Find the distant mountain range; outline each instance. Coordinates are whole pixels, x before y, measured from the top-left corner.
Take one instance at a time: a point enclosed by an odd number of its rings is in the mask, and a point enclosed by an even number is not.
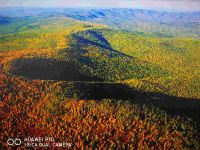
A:
[[[180,23],[184,22],[197,23],[197,22],[200,23],[200,13],[196,12],[192,13],[191,12],[183,13],[178,13],[160,12],[151,10],[131,9],[92,9],[90,10],[81,10],[83,11],[78,10],[74,10],[71,12],[70,13],[66,12],[66,16],[78,19],[87,21],[90,20],[97,21],[100,19],[116,19],[116,21],[120,19],[132,21],[138,21],[138,20],[142,21],[146,21],[160,23],[175,23],[179,22]]]
[[[44,17],[63,16],[83,21],[87,21],[97,23],[108,25],[111,27],[125,29],[130,31],[147,32],[163,34],[168,35],[173,35],[178,36],[176,35],[191,36],[200,36],[200,12],[162,12],[150,10],[134,9],[121,9],[117,8],[109,9],[101,9],[83,8],[77,9],[79,8],[0,8],[0,24],[9,23],[9,19],[4,18],[7,17],[32,17],[37,16]]]
[[[138,20],[154,22],[163,23],[170,23],[185,22],[196,23],[200,23],[200,12],[161,12],[152,10],[134,9],[125,9],[120,8],[106,9],[101,9],[83,8],[77,9],[79,8],[0,8],[0,15],[3,16],[17,17],[28,16],[36,16],[34,15],[43,16],[51,16],[64,15],[68,17],[74,18],[87,21],[90,20],[94,20],[98,21],[100,19],[116,19],[120,18],[126,20]]]

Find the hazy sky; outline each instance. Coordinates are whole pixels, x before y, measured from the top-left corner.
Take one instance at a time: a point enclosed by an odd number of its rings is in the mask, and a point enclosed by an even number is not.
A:
[[[0,7],[105,7],[134,8],[154,9],[158,10],[177,11],[200,11],[200,0],[0,0]]]

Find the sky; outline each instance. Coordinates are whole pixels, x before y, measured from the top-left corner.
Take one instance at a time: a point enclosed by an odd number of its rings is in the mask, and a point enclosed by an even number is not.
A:
[[[131,8],[150,9],[156,10],[173,11],[200,11],[200,0],[0,0],[0,7],[91,7],[112,8]]]

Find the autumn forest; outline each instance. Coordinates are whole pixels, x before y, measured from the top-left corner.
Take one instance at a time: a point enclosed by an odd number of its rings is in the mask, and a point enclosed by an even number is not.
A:
[[[46,147],[35,142],[31,145],[25,145],[24,138],[31,137],[53,137],[56,143],[69,143],[68,147],[61,144],[56,149],[136,149],[144,150],[151,149],[167,150],[172,149],[200,149],[200,21],[200,13],[175,13],[128,9],[84,9],[62,8],[58,9],[30,8],[0,8],[0,139],[0,149],[28,149],[32,148],[51,149],[55,148],[48,141]],[[8,143],[8,138],[18,138],[22,143],[14,145]]]

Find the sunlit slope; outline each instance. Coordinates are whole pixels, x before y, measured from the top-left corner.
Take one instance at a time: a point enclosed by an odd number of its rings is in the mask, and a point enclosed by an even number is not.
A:
[[[199,84],[200,86],[200,40],[196,39],[186,38],[168,38],[154,37],[150,35],[141,35],[124,32],[120,31],[115,31],[107,30],[102,32],[103,34],[113,48],[128,55],[149,63],[160,66],[163,69],[171,73],[169,76],[165,76],[160,72],[161,77],[151,78],[145,78],[141,80],[126,80],[125,82],[133,86],[144,88],[144,87],[150,90],[154,89],[154,84],[164,88],[165,90],[160,89],[164,92],[180,96],[189,97],[200,97]]]

